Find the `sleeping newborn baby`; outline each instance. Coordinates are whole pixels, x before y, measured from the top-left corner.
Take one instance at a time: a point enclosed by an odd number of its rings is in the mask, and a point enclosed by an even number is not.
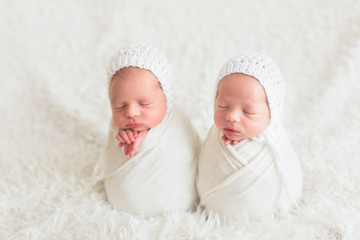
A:
[[[198,167],[197,187],[202,205],[207,212],[212,212],[224,219],[241,220],[247,219],[267,222],[272,221],[275,215],[288,212],[292,207],[296,206],[302,190],[302,175],[299,162],[280,120],[284,97],[284,84],[279,70],[275,64],[269,57],[258,54],[251,54],[237,57],[228,61],[221,70],[219,75],[215,101],[214,121],[215,125],[211,129],[201,148]]]
[[[97,166],[98,173],[104,180],[106,193],[110,203],[118,209],[138,214],[150,215],[181,210],[191,210],[197,197],[195,183],[197,151],[199,144],[199,138],[187,117],[177,108],[173,104],[173,77],[171,68],[165,57],[151,46],[131,46],[120,51],[111,61],[109,72],[109,96],[112,112],[112,117],[105,151]]]

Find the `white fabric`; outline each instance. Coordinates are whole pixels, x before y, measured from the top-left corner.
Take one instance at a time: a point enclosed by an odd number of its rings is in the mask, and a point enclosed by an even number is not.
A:
[[[105,186],[108,199],[110,203],[120,210],[140,214],[150,215],[180,210],[185,211],[191,210],[197,197],[195,183],[197,156],[199,145],[199,139],[190,122],[182,111],[176,108],[172,111],[168,112],[163,121],[155,127],[150,129],[145,139],[141,144],[132,159],[125,155],[123,149],[118,149],[118,142],[115,138],[118,129],[111,123],[105,153],[100,161],[101,166],[100,170],[105,176]]]
[[[199,159],[197,185],[201,203],[205,207],[208,212],[213,212],[224,218],[230,218],[233,220],[247,219],[248,216],[251,220],[271,221],[278,209],[285,213],[289,210],[299,197],[302,186],[302,175],[298,159],[283,128],[280,124],[275,127],[277,138],[273,144],[266,140],[260,142],[249,139],[245,139],[236,145],[225,145],[221,139],[223,134],[214,126],[211,129],[202,146]],[[274,146],[278,146],[280,151],[273,148]],[[279,167],[283,173],[283,177],[280,172]],[[281,157],[277,156],[278,152]]]

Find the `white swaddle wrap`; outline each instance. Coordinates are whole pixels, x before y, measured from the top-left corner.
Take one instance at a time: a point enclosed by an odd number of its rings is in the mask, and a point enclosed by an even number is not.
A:
[[[256,220],[267,220],[271,219],[277,210],[288,210],[299,197],[301,192],[302,182],[301,171],[298,159],[282,126],[278,125],[276,129],[277,136],[273,143],[279,148],[277,153],[272,144],[265,138],[262,142],[250,139],[246,139],[235,145],[225,145],[221,139],[223,133],[213,126],[203,144],[199,158],[198,169],[197,185],[201,203],[208,211],[212,211],[220,216],[238,220],[247,216],[251,219]],[[276,157],[279,153],[280,157]]]
[[[142,214],[149,215],[180,210],[190,210],[194,205],[197,196],[195,182],[197,158],[197,153],[199,146],[199,139],[188,118],[180,110],[175,107],[172,111],[168,112],[162,122],[154,128],[150,129],[145,139],[141,144],[133,157],[130,158],[124,154],[123,148],[118,148],[118,142],[115,137],[118,130],[112,123],[110,126],[109,135],[105,153],[100,162],[100,171],[104,173],[105,186],[108,199],[110,203],[118,209],[131,212],[137,214]]]
[[[272,220],[276,213],[287,213],[292,206],[296,205],[302,191],[302,174],[299,162],[286,132],[281,123],[281,117],[285,93],[285,84],[279,69],[271,58],[262,54],[252,53],[254,54],[242,55],[231,59],[221,68],[218,78],[218,86],[223,78],[232,73],[241,73],[254,77],[262,86],[265,92],[268,107],[270,111],[270,122],[265,131],[256,136],[247,138],[235,145],[225,145],[221,138],[224,134],[214,125],[202,145],[200,153],[198,167],[197,186],[201,204],[208,212],[212,211],[221,217],[237,220],[248,219],[267,222]],[[242,124],[240,119],[234,124]]]

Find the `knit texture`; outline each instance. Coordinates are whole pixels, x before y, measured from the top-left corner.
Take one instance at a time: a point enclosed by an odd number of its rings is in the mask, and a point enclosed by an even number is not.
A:
[[[256,53],[245,55],[241,55],[237,57],[230,59],[221,69],[218,78],[218,83],[226,76],[233,73],[241,73],[252,76],[258,80],[265,90],[268,102],[271,115],[270,123],[268,128],[275,124],[280,122],[282,112],[285,93],[285,85],[281,74],[279,69],[273,60],[269,57],[265,55]]]
[[[174,78],[172,69],[168,61],[163,54],[150,45],[129,45],[131,46],[122,49],[118,51],[116,55],[114,55],[110,61],[108,72],[108,81],[109,87],[115,73],[123,68],[130,67],[137,67],[143,69],[149,70],[153,73],[160,83],[163,91],[166,97],[168,110],[172,108],[174,100],[173,93],[174,92],[173,87]]]

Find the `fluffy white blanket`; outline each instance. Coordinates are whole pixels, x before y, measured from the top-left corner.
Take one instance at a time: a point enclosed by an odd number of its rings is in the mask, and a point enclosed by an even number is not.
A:
[[[273,127],[275,132],[274,139],[265,139],[261,142],[256,140],[246,139],[235,145],[225,145],[222,140],[223,133],[218,130],[215,125],[211,129],[201,148],[198,167],[197,185],[202,207],[203,205],[207,212],[213,212],[217,214],[222,218],[241,221],[248,219],[270,223],[273,221],[275,214],[291,212],[291,208],[296,206],[302,190],[302,175],[300,165],[298,159],[288,138],[286,131],[280,123]]]
[[[191,123],[187,117],[182,111],[176,108],[168,112],[162,122],[154,128],[150,129],[144,141],[139,147],[132,158],[125,155],[123,149],[118,148],[118,140],[115,139],[118,129],[111,123],[105,151],[97,164],[96,171],[96,175],[104,179],[105,187],[108,200],[113,206],[122,211],[149,216],[166,212],[187,211],[191,211],[195,206],[197,198],[197,194],[195,182],[197,165],[198,151],[200,144],[199,138]]]
[[[109,1],[83,0],[65,1],[58,0],[46,1],[34,0],[22,1],[0,0],[0,224],[0,239],[287,239],[360,239],[360,211],[360,97],[360,3],[354,0],[254,1],[235,0],[215,1],[200,0],[196,1]],[[304,193],[299,209],[290,216],[271,225],[251,224],[238,225],[230,222],[221,222],[215,217],[206,218],[201,212],[189,213],[181,212],[148,218],[117,211],[108,204],[103,185],[92,186],[92,170],[106,142],[110,112],[107,96],[105,69],[115,50],[132,42],[138,43],[149,42],[163,52],[174,68],[176,79],[176,101],[189,116],[201,138],[205,138],[213,122],[212,113],[214,86],[219,69],[228,58],[243,52],[258,51],[267,53],[278,63],[287,84],[286,103],[283,120],[303,169]]]

